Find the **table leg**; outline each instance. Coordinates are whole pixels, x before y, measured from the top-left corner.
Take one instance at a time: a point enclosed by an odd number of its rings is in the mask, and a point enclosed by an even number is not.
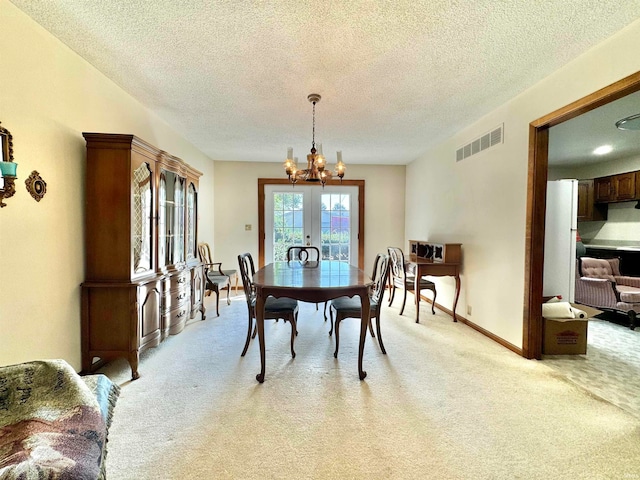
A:
[[[358,360],[358,371],[360,380],[364,380],[367,376],[367,372],[363,370],[362,363],[363,365],[363,355],[365,342],[369,323],[370,313],[370,301],[368,293],[366,289],[364,292],[359,294],[361,302],[361,325]]]
[[[256,376],[256,380],[260,383],[264,383],[265,373],[265,350],[264,327],[264,299],[261,293],[258,290],[256,297],[256,302],[255,309],[257,329],[259,344],[261,364],[261,372]]]
[[[456,309],[460,292],[460,279],[459,274],[455,276],[456,287],[454,303],[453,308],[453,321],[457,323],[456,310]]]
[[[416,323],[419,323],[419,317],[420,295],[420,284],[421,274],[420,269],[416,265],[415,273],[414,288],[414,292],[416,307]]]

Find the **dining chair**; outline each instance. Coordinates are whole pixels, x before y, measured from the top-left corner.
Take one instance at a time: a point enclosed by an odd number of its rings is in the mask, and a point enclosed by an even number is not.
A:
[[[391,268],[390,275],[390,284],[391,290],[389,304],[390,307],[394,299],[397,288],[402,288],[404,293],[402,306],[399,314],[402,315],[405,307],[407,295],[407,291],[411,291],[416,295],[420,295],[420,292],[415,292],[415,274],[407,271],[407,265],[405,261],[403,252],[400,248],[394,247],[388,247],[388,251],[390,259]],[[431,290],[433,293],[432,314],[435,314],[435,306],[437,293],[435,283],[420,277],[419,284],[419,290]]]
[[[253,278],[255,274],[255,268],[253,259],[250,253],[238,254],[238,262],[248,309],[248,328],[246,341],[241,356],[245,356],[251,339],[255,337],[257,324],[253,325],[256,317],[256,294],[253,282]],[[297,333],[298,303],[296,300],[288,298],[275,298],[270,296],[265,300],[264,311],[264,320],[268,319],[277,320],[281,318],[291,323],[291,355],[295,359],[294,340]]]
[[[370,303],[369,328],[372,337],[375,337],[372,324],[372,319],[376,318],[376,325],[377,337],[379,345],[383,354],[387,354],[382,340],[380,326],[380,312],[385,289],[389,273],[389,256],[384,254],[377,254],[374,262],[372,278],[373,284],[370,290],[369,299]],[[361,303],[360,296],[348,297],[345,296],[332,300],[330,308],[331,328],[329,335],[331,335],[334,327],[334,310],[335,312],[335,341],[336,345],[334,357],[337,358],[339,346],[339,326],[341,321],[346,318],[362,318]]]
[[[311,261],[320,261],[320,252],[318,248],[314,246],[290,246],[287,250],[286,258],[287,262],[296,260],[302,263],[305,263]],[[324,316],[325,322],[327,319],[327,302],[325,302],[324,309]],[[318,303],[316,303],[316,310],[318,310]]]
[[[210,248],[208,243],[203,242],[198,244],[198,251],[201,262],[206,263],[213,263],[213,261]],[[229,276],[230,279],[235,281],[234,289],[237,294],[238,288],[238,275],[236,269],[225,269],[221,271],[225,275]]]
[[[227,304],[230,305],[231,276],[235,277],[237,291],[237,270],[222,270],[222,262],[213,262],[212,259],[209,245],[206,243],[198,243],[198,253],[205,270],[205,295],[210,295],[213,291],[216,295],[216,312],[219,317],[219,296],[220,290],[227,289]]]

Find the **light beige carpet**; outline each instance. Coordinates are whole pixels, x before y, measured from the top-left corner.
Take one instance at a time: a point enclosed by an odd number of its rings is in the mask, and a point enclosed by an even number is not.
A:
[[[142,356],[139,380],[130,383],[127,363],[118,361],[103,370],[123,387],[111,428],[107,463],[108,479],[490,479],[640,479],[640,423],[637,418],[581,389],[541,362],[525,360],[439,311],[434,317],[425,303],[419,324],[414,324],[412,305],[399,317],[399,300],[393,307],[383,309],[383,336],[388,355],[382,355],[377,344],[368,336],[364,361],[367,378],[360,382],[357,372],[358,320],[343,321],[339,359],[333,359],[334,342],[328,335],[329,325],[313,305],[301,304],[295,360],[289,356],[289,323],[266,323],[267,356],[265,384],[258,384],[254,376],[260,371],[258,343],[253,341],[245,358],[240,357],[246,332],[246,302],[238,295],[229,306],[223,305],[218,319],[211,299],[207,299],[209,319],[192,321],[183,332]]]
[[[544,355],[544,361],[545,365],[552,367],[573,382],[586,388],[591,392],[631,413],[640,419],[640,329],[631,330],[626,326],[618,324],[602,319],[596,318],[589,320],[587,336],[588,345],[586,355]]]

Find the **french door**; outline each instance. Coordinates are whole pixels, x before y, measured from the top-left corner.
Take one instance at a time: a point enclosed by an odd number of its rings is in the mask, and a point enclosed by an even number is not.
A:
[[[288,247],[295,245],[308,245],[318,247],[322,260],[338,260],[358,266],[359,258],[358,226],[359,222],[359,187],[352,186],[327,185],[323,188],[317,186],[281,184],[277,185],[265,185],[264,192],[265,263],[285,260]]]

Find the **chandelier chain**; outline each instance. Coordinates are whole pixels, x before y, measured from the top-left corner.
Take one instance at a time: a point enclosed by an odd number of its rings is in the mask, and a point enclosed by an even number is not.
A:
[[[327,169],[325,158],[321,152],[317,152],[315,138],[315,117],[316,103],[320,101],[321,96],[318,94],[310,94],[307,98],[312,104],[312,147],[310,152],[307,156],[307,168],[298,169],[297,162],[297,157],[293,157],[293,147],[287,148],[287,157],[284,164],[285,171],[288,176],[291,183],[295,185],[298,180],[303,180],[307,182],[319,182],[324,186],[327,181],[335,177],[339,178],[341,183],[345,173],[345,166],[342,160],[342,152],[338,150],[337,155],[336,172]],[[320,151],[322,146],[319,144]]]
[[[312,117],[313,118],[312,125],[312,148],[315,149],[315,111],[316,101],[312,102],[313,106],[313,110]]]

